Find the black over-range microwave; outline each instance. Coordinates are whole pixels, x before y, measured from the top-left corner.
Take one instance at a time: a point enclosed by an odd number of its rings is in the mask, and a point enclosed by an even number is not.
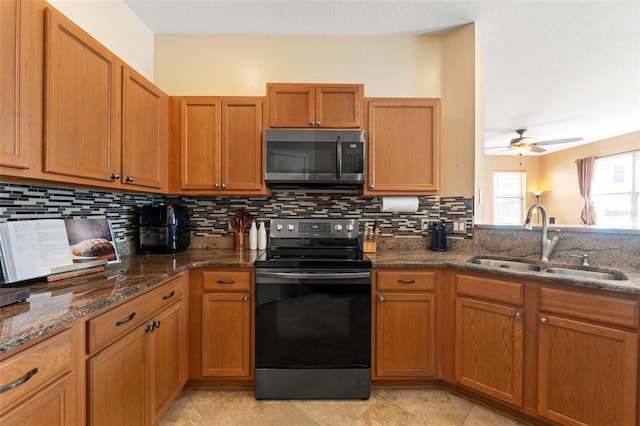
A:
[[[365,134],[362,130],[265,130],[265,180],[267,185],[273,188],[292,188],[360,189],[363,185],[365,178]]]

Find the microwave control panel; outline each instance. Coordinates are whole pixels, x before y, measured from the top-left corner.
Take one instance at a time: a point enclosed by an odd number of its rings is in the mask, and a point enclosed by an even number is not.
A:
[[[347,142],[342,144],[342,173],[364,173],[364,144],[357,142]]]

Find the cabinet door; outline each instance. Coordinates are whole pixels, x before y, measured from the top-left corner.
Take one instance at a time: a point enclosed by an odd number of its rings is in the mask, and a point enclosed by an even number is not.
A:
[[[638,336],[633,333],[549,315],[540,316],[538,367],[538,414],[561,424],[570,425],[635,425],[638,399],[637,377],[638,367]]]
[[[435,298],[433,294],[390,294],[378,293],[376,303],[376,358],[375,375],[380,378],[389,377],[421,378],[435,376]]]
[[[406,99],[402,100],[384,99],[374,99],[368,101],[368,179],[365,189],[365,194],[399,194],[403,193],[420,194],[433,194],[438,192],[440,188],[440,103],[438,99]]]
[[[315,127],[315,89],[312,85],[296,84],[267,84],[267,95],[269,110],[269,126],[273,128],[294,128]]]
[[[0,174],[32,178],[39,178],[42,171],[42,136],[43,60],[44,2],[13,0],[1,0],[0,5]]]
[[[119,93],[118,81],[120,72],[116,57],[72,22],[51,8],[46,10],[45,53],[45,99],[44,120],[45,172],[100,181],[113,181],[120,172],[120,140],[118,127]]]
[[[250,360],[251,348],[250,329],[250,320],[251,308],[250,297],[248,293],[204,293],[202,299],[202,376],[227,377],[247,377],[251,376]]]
[[[460,297],[456,297],[456,325],[455,370],[456,380],[461,384],[518,407],[522,406],[523,392],[523,329],[522,310],[513,307]]]
[[[134,330],[93,357],[88,361],[87,384],[88,424],[93,425],[103,425],[108,426],[116,424],[125,425],[145,425],[145,377],[144,370],[145,332],[142,326]]]
[[[175,303],[168,308],[153,317],[153,321],[158,325],[148,335],[148,366],[150,386],[149,402],[154,425],[159,420],[169,407],[186,382],[188,373],[187,369],[188,345],[187,336],[186,307],[184,299]]]
[[[325,86],[316,88],[315,123],[316,127],[329,128],[360,128],[362,124],[363,86],[359,85],[354,85],[350,86]]]
[[[122,112],[122,171],[121,182],[130,185],[159,189],[163,188],[166,179],[168,155],[167,148],[168,96],[139,74],[125,65],[123,69]]]
[[[69,426],[84,423],[78,421],[77,415],[75,391],[75,378],[74,374],[67,374],[46,387],[32,396],[24,402],[7,413],[0,414],[0,423],[4,426],[11,426],[15,425],[26,426],[39,426],[44,425],[57,426]]]
[[[25,169],[28,165],[26,156],[21,152],[20,139],[20,50],[20,28],[21,24],[20,15],[21,2],[16,0],[5,0],[0,3],[0,139],[0,165]]]
[[[200,97],[186,97],[182,99],[181,110],[181,189],[207,190],[211,191],[220,187],[220,147],[220,127],[218,122],[220,115],[220,98]]]
[[[243,191],[260,192],[263,188],[264,175],[263,171],[262,140],[262,98],[223,98],[221,104],[221,117],[222,121],[221,132],[221,170],[222,178],[220,187],[228,192]]]

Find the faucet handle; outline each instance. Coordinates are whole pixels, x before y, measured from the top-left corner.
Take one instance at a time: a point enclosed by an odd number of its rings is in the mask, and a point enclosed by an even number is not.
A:
[[[582,261],[581,266],[590,266],[589,259],[589,255],[587,254],[576,255],[570,254],[571,257],[582,258]]]

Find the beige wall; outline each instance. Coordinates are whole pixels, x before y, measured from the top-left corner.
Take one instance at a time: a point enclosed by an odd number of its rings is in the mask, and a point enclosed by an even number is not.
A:
[[[443,176],[442,191],[443,195],[452,195],[472,197],[474,189],[474,154],[476,131],[476,41],[475,25],[471,24],[442,35],[442,170]]]
[[[441,97],[441,39],[437,36],[243,36],[157,35],[155,42],[155,83],[170,95],[220,95],[265,96],[266,82],[337,83],[364,83],[366,96]]]
[[[541,200],[551,215],[556,217],[556,223],[570,225],[580,224],[580,216],[583,205],[579,192],[575,160],[593,156],[604,156],[634,150],[640,150],[640,131],[573,148],[541,156],[541,177],[542,189],[546,190]]]
[[[151,81],[154,79],[154,65],[153,61],[154,43],[154,35],[122,0],[48,0],[48,2],[66,16],[77,24],[98,41]]]
[[[366,97],[442,97],[443,112],[442,151],[442,166],[443,195],[456,196],[469,196],[473,195],[474,169],[473,151],[475,142],[475,26],[470,25],[441,36],[212,36],[157,35],[155,42],[155,83],[170,95],[240,95],[265,96],[266,82],[351,83],[363,83]]]

